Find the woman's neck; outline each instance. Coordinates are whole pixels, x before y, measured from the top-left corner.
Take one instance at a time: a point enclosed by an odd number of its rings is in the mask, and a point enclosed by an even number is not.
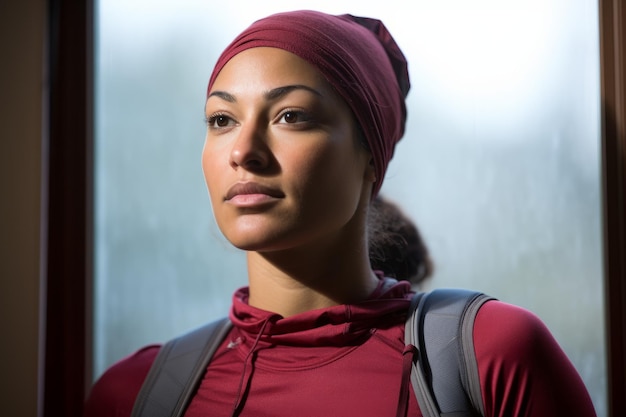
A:
[[[276,313],[286,317],[307,311],[342,304],[357,302],[365,299],[375,290],[379,280],[371,270],[366,245],[362,243],[356,247],[340,244],[322,247],[324,249],[301,248],[284,251],[266,253],[248,252],[248,270],[250,290],[249,302],[252,306]]]

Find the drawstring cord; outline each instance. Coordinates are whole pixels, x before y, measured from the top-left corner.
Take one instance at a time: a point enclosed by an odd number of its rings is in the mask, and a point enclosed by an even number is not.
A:
[[[258,344],[260,340],[269,321],[268,317],[263,323],[261,328],[251,348],[244,361],[244,365],[236,397],[233,409],[232,416],[235,417],[243,399],[244,393],[247,389],[249,378],[246,378],[246,373],[249,361],[254,354]],[[244,389],[244,385],[247,387]]]
[[[411,381],[410,379],[413,363],[418,349],[412,345],[406,345],[402,353],[403,357],[402,372],[402,377],[397,410],[396,417],[406,417],[408,410],[408,402],[409,398]]]

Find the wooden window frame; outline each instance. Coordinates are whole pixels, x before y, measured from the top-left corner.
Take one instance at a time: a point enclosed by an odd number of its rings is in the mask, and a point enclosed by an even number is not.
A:
[[[607,359],[608,416],[626,415],[626,211],[626,39],[626,6],[622,0],[599,0],[600,34],[602,151],[603,208],[605,285],[605,308]]]
[[[44,175],[47,199],[46,216],[43,236],[47,236],[44,252],[46,271],[41,290],[43,294],[41,309],[45,312],[41,342],[43,349],[43,366],[39,411],[45,416],[82,417],[83,402],[92,380],[92,322],[93,184],[93,124],[94,0],[48,0],[47,7],[46,75],[48,79],[45,122],[47,126],[44,147],[47,151],[46,171]]]
[[[47,265],[46,274],[42,287],[45,318],[42,346],[44,350],[43,390],[41,412],[45,416],[81,416],[83,402],[92,381],[93,201],[93,126],[94,0],[48,0],[47,57],[48,93],[46,121],[49,128],[44,145],[48,150],[47,171],[47,218],[46,222],[47,248],[44,261]],[[626,7],[621,0],[599,0],[601,68],[602,156],[605,308],[607,336],[608,415],[626,415],[626,264],[626,31]]]

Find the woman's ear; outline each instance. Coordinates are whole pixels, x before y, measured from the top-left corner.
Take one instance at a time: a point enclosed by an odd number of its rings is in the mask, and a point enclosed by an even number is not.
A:
[[[372,157],[370,155],[368,164],[365,171],[365,180],[369,181],[373,183],[377,181],[376,175],[376,171],[374,161]]]

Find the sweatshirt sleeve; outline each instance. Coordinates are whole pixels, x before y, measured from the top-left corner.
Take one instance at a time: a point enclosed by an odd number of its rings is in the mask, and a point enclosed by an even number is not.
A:
[[[160,349],[160,345],[150,345],[121,360],[109,368],[95,383],[92,387],[84,407],[84,417],[130,417],[135,400],[153,362]]]
[[[543,322],[535,315],[525,309],[497,301],[489,301],[479,310],[474,326],[474,343],[486,416],[491,417],[517,416],[522,417],[566,416],[573,417],[596,416],[590,397],[580,376]]]

